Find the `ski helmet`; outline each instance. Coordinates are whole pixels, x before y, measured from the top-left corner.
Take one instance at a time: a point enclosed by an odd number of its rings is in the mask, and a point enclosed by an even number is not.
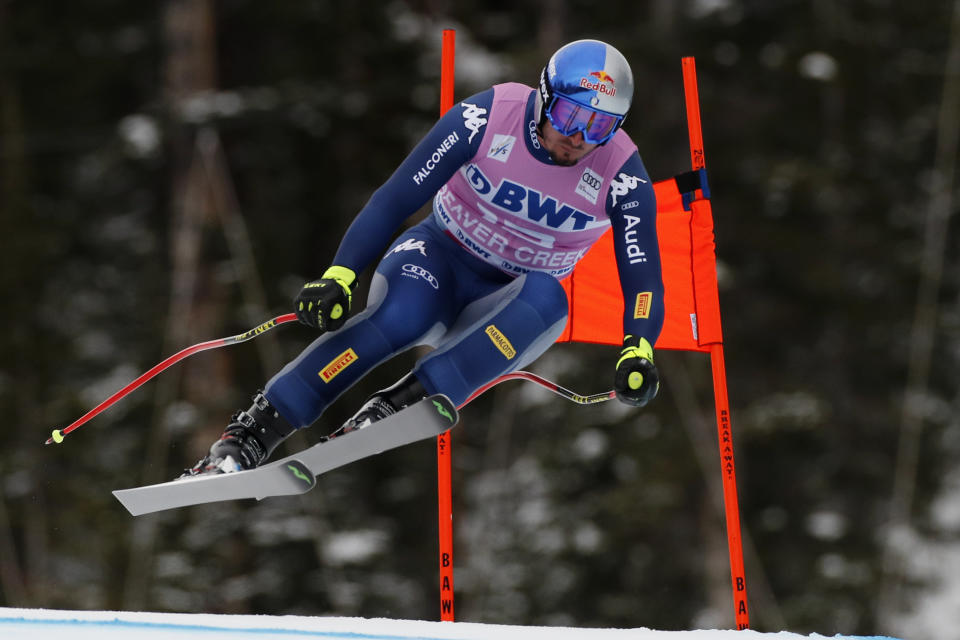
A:
[[[633,77],[629,64],[623,55],[611,45],[597,40],[579,40],[565,45],[555,52],[541,72],[535,115],[540,128],[547,119],[562,135],[571,135],[581,130],[587,143],[602,144],[609,140],[621,126],[631,105],[633,90]]]

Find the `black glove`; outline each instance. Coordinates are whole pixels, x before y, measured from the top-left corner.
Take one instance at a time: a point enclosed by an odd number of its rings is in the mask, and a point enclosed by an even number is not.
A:
[[[306,283],[294,301],[295,314],[301,323],[323,331],[333,331],[339,329],[345,322],[350,312],[352,297],[351,288],[356,278],[355,272],[347,268],[338,266],[331,266],[319,280]]]
[[[633,406],[642,407],[655,397],[659,389],[659,375],[653,360],[653,348],[644,337],[636,338],[628,334],[624,339],[623,346],[616,368],[615,381],[614,387],[617,397],[620,401]]]

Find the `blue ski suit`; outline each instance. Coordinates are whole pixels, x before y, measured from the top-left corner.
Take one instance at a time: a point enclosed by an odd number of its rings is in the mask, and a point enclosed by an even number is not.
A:
[[[363,208],[345,234],[333,262],[359,273],[380,258],[370,284],[366,307],[339,330],[322,335],[269,381],[264,395],[292,426],[307,427],[341,394],[377,365],[415,346],[426,345],[434,348],[417,362],[413,372],[429,394],[443,393],[459,406],[479,387],[503,374],[529,365],[555,342],[565,327],[569,302],[558,280],[567,274],[599,234],[612,225],[619,277],[626,300],[649,294],[650,303],[642,315],[625,305],[624,332],[655,343],[663,324],[663,290],[656,234],[656,207],[652,185],[636,148],[622,130],[571,168],[555,165],[536,137],[533,89],[517,84],[499,85],[462,101],[444,115]],[[402,223],[433,197],[433,214],[389,243]],[[502,174],[498,184],[492,176],[517,165],[519,175]],[[473,196],[468,207],[461,197]]]

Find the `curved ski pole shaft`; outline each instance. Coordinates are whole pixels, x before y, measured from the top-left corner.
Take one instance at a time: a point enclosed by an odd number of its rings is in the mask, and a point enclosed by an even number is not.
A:
[[[186,348],[162,361],[122,388],[65,428],[61,430],[55,430],[44,444],[58,443],[62,442],[65,436],[108,408],[143,384],[174,364],[198,352],[244,342],[254,338],[281,324],[296,320],[296,314],[290,313],[279,316],[261,324],[254,328],[241,334],[200,343]]]
[[[587,405],[605,402],[616,397],[615,390],[589,395],[582,395],[574,392],[535,374],[525,371],[517,371],[505,374],[482,386],[467,399],[458,409],[464,406],[489,389],[505,381],[517,379],[533,382],[576,404]]]

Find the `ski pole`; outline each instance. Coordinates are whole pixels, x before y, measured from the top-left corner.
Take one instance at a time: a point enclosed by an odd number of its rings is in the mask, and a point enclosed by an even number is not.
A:
[[[494,386],[503,382],[514,379],[519,379],[533,382],[577,404],[586,405],[605,402],[616,397],[616,392],[612,390],[590,395],[584,395],[578,394],[535,374],[525,371],[517,371],[505,374],[482,386],[469,397],[458,409],[464,406]]]
[[[198,352],[244,342],[254,338],[268,331],[281,324],[296,320],[295,313],[290,313],[279,316],[261,324],[254,328],[241,334],[200,343],[186,348],[162,361],[122,388],[65,428],[61,430],[53,430],[51,437],[46,440],[45,444],[61,443],[65,436],[85,423],[172,365]]]

